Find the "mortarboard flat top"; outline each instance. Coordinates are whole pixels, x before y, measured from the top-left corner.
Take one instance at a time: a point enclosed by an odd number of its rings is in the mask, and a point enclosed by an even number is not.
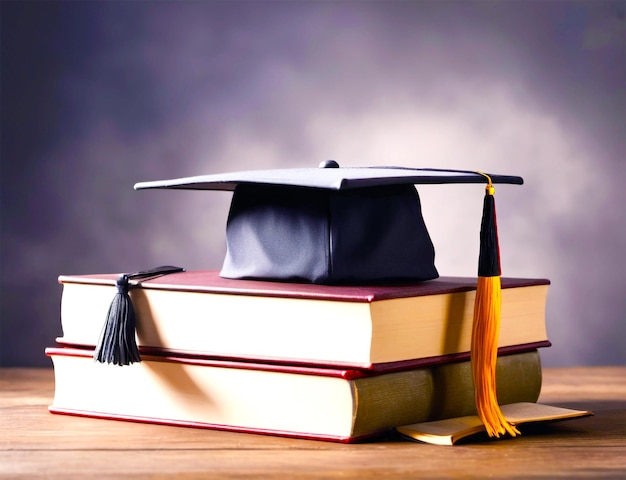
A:
[[[215,190],[233,191],[240,184],[275,185],[341,190],[389,185],[410,184],[443,184],[486,183],[485,177],[477,172],[469,171],[420,168],[386,167],[331,167],[317,168],[299,168],[264,170],[257,170],[198,176],[158,181],[142,182],[135,184],[135,190],[162,188],[167,189]],[[523,178],[516,176],[489,174],[493,183],[522,184]]]

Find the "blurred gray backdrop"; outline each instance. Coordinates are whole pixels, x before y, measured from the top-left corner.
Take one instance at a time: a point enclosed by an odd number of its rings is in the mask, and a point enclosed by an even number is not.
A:
[[[548,302],[548,328],[553,347],[543,351],[544,366],[625,364],[626,233],[625,60],[624,1],[227,1],[1,1],[1,267],[0,366],[48,366],[43,350],[60,335],[58,275],[132,271],[163,264],[176,264],[191,269],[220,269],[225,249],[224,231],[230,194],[223,192],[132,191],[134,182],[246,169],[311,166],[331,157],[344,165],[390,165],[467,169],[524,176],[525,186],[499,186],[496,193],[504,275],[546,277],[553,281]],[[482,188],[471,186],[420,187],[424,214],[437,249],[436,265],[443,275],[476,275]]]

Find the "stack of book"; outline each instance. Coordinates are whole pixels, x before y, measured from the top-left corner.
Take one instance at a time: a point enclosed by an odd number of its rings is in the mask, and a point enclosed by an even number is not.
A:
[[[383,435],[399,426],[475,414],[475,401],[469,356],[476,278],[445,277],[415,284],[355,287],[224,279],[215,271],[191,271],[171,274],[138,283],[130,292],[137,318],[137,340],[143,361],[126,366],[95,363],[93,356],[115,288],[116,275],[83,275],[58,277],[63,287],[61,314],[63,336],[57,339],[58,346],[45,350],[54,362],[56,387],[51,413],[258,433],[343,442],[354,442]],[[549,280],[502,278],[502,311],[497,372],[497,391],[500,405],[537,401],[541,386],[541,364],[537,348],[549,346],[544,318]]]

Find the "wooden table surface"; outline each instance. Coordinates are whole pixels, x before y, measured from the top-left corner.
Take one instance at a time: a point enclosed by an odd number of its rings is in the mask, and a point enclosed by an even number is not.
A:
[[[587,368],[545,369],[541,401],[555,405],[592,410],[595,416],[557,423],[527,432],[518,438],[453,446],[435,446],[407,441],[393,435],[382,441],[350,445],[197,429],[84,418],[50,414],[47,409],[53,398],[54,381],[52,369],[0,369],[0,478],[52,478],[56,479],[87,478],[335,478],[381,479],[476,477],[523,478],[583,477],[596,478],[626,478],[626,367],[591,367]]]

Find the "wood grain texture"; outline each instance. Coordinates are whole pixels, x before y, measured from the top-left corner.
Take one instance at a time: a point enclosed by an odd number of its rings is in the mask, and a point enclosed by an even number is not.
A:
[[[47,409],[52,400],[54,387],[53,372],[49,369],[0,369],[0,478],[181,478],[385,478],[552,478],[624,478],[626,474],[626,367],[589,368],[545,369],[541,401],[560,406],[591,409],[595,416],[531,429],[520,438],[495,441],[484,441],[452,447],[433,446],[405,441],[394,435],[381,442],[350,445],[264,436],[73,417],[50,414]]]

